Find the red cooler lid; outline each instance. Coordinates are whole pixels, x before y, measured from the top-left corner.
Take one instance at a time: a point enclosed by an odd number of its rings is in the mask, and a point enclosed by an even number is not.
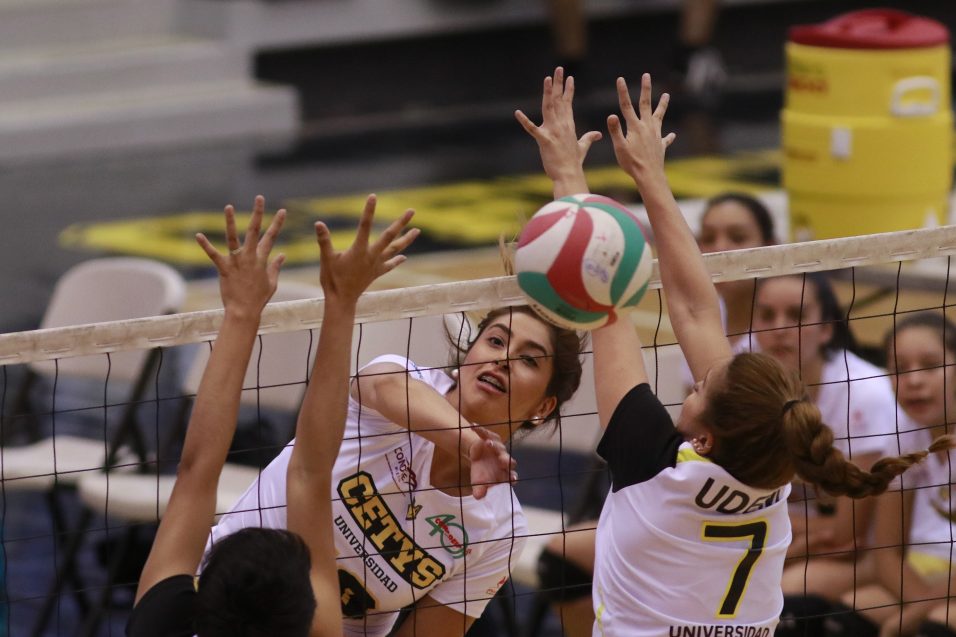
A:
[[[891,49],[932,47],[949,43],[949,32],[945,25],[937,21],[901,11],[888,9],[869,9],[843,14],[820,24],[794,26],[789,29],[789,41],[800,44],[822,47],[860,49]]]

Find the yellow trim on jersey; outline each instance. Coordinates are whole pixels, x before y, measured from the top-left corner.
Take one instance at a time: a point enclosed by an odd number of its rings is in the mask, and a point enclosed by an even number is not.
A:
[[[687,447],[683,447],[678,450],[677,458],[677,462],[686,462],[690,461],[705,462],[712,462],[710,459],[700,455],[691,448]]]
[[[929,580],[939,579],[948,576],[952,567],[948,559],[938,556],[913,550],[907,552],[906,560],[910,567],[922,578]]]
[[[751,547],[746,549],[735,567],[722,597],[715,616],[720,619],[732,619],[736,617],[741,601],[746,594],[751,577],[762,554],[764,547],[763,543],[769,535],[770,526],[768,518],[757,518],[742,522],[704,521],[701,527],[701,540],[707,542],[718,542],[737,541],[751,537]],[[707,527],[739,528],[761,523],[765,526],[760,546],[755,546],[758,536],[754,533],[744,533],[726,537],[706,536]],[[733,605],[733,613],[722,613],[721,609],[727,601],[733,588],[736,577],[748,556],[756,550],[757,556],[747,568],[746,577]]]
[[[603,615],[605,610],[605,605],[603,599],[603,590],[598,586],[598,595],[600,602],[595,613],[595,623],[602,637],[604,637]]]

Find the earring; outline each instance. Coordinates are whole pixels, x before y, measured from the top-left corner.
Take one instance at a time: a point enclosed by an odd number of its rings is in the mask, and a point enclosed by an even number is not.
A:
[[[457,380],[459,376],[459,370],[457,369],[453,369],[451,372],[451,376],[452,378]]]

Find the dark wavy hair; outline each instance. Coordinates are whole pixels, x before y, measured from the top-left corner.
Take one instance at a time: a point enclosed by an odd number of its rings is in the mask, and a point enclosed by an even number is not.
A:
[[[822,272],[812,272],[808,273],[788,275],[760,280],[758,284],[758,289],[769,281],[789,277],[802,279],[804,286],[803,298],[811,295],[820,308],[820,323],[832,325],[832,334],[830,340],[824,345],[822,354],[828,358],[835,353],[845,350],[857,353],[858,346],[850,328],[847,315],[840,305],[828,276]]]
[[[316,603],[310,580],[311,559],[308,548],[300,536],[287,530],[255,528],[245,528],[216,542],[204,559],[198,587],[195,628],[198,637],[308,637],[316,607]]]
[[[764,245],[772,245],[775,241],[775,231],[773,219],[768,209],[761,201],[750,195],[738,192],[726,192],[713,197],[706,202],[704,216],[715,206],[728,202],[735,203],[743,207],[748,211],[758,228]]]
[[[895,336],[910,328],[926,328],[938,333],[942,347],[950,354],[952,360],[956,359],[956,324],[939,312],[923,311],[907,315],[896,322],[894,327],[889,330],[884,338],[884,350],[886,354],[887,364],[891,369],[895,368],[895,351],[894,342]]]

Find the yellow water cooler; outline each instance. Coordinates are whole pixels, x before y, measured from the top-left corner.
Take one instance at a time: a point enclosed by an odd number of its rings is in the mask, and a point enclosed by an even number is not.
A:
[[[846,14],[821,24],[792,27],[787,45],[787,100],[782,115],[783,182],[789,196],[793,240],[829,238],[922,227],[946,223],[953,172],[953,117],[950,93],[949,31],[939,22],[899,11],[874,9]]]

